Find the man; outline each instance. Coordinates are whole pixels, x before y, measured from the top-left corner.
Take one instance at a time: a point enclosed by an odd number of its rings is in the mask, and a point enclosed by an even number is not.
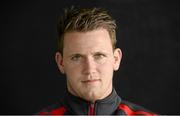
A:
[[[58,23],[59,45],[59,49],[55,56],[56,62],[61,73],[66,74],[67,86],[67,93],[64,98],[61,102],[48,108],[43,110],[39,114],[49,115],[56,114],[64,115],[67,114],[90,115],[117,115],[115,114],[124,115],[154,115],[153,113],[148,111],[141,107],[126,101],[122,100],[117,94],[113,86],[113,72],[119,69],[120,61],[121,63],[122,53],[120,49],[115,47],[116,43],[116,26],[115,22],[110,15],[108,15],[106,11],[98,8],[80,9],[72,7],[71,9],[66,9],[64,16],[61,17]]]

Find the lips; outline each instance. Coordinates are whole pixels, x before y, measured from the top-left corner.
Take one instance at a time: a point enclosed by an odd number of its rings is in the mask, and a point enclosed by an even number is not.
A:
[[[100,79],[93,79],[89,80],[81,81],[84,83],[92,83],[100,81]]]

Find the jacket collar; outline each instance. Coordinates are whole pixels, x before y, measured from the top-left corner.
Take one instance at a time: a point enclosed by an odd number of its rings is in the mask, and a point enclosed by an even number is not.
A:
[[[94,108],[94,114],[97,115],[101,115],[105,114],[108,115],[113,114],[113,113],[117,108],[121,101],[120,97],[117,94],[114,88],[112,92],[110,95],[103,99],[99,100],[98,100],[93,104]],[[66,104],[64,104],[71,113],[74,114],[82,115],[89,114],[89,109],[91,104],[90,102],[75,96],[68,92],[67,92],[66,96],[64,98],[64,103]]]

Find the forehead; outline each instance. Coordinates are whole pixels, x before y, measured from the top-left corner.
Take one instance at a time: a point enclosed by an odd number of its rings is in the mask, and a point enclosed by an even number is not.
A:
[[[111,51],[112,47],[111,41],[108,31],[105,29],[99,29],[95,30],[86,32],[70,32],[65,34],[64,37],[64,46],[63,53],[80,52],[89,52],[94,50],[94,51],[98,50],[102,51],[100,50],[108,50],[110,49]]]

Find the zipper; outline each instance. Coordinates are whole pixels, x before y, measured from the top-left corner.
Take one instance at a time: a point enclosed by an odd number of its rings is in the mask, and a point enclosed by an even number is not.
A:
[[[93,116],[94,116],[95,108],[95,103],[89,102],[89,108],[88,115]]]

